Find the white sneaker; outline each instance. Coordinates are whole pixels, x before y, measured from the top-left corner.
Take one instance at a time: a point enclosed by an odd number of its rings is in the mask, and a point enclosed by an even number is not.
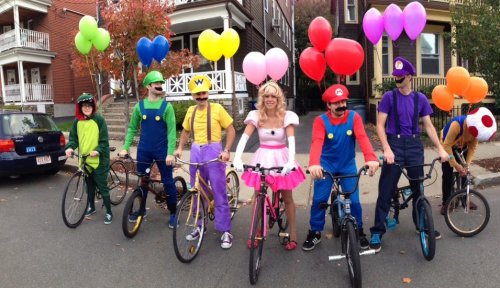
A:
[[[195,240],[199,238],[201,233],[201,230],[199,226],[193,229],[193,230],[190,234],[186,235],[186,239],[187,241],[191,241]]]
[[[232,247],[232,245],[233,235],[232,235],[228,232],[224,232],[221,237],[221,247],[224,249],[228,249]]]

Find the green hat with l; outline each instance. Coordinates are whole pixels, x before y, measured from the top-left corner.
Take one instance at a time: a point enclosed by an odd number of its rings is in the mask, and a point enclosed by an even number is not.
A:
[[[164,77],[163,76],[159,71],[153,70],[147,74],[143,81],[143,86],[146,87],[152,83],[158,82],[165,83]]]

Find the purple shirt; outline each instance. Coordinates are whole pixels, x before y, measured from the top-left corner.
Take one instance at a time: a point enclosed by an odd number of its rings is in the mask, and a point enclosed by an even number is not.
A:
[[[401,129],[401,135],[408,136],[412,135],[412,120],[414,112],[414,95],[413,91],[408,95],[404,95],[396,88],[397,106],[397,113],[399,114],[399,118]],[[388,114],[386,130],[386,134],[395,134],[397,133],[393,107],[392,91],[388,91],[383,96],[378,108],[378,111]],[[419,98],[418,108],[419,114],[419,118],[432,114],[433,111],[426,96],[423,94],[418,92]],[[420,133],[419,126],[417,122],[417,133]]]

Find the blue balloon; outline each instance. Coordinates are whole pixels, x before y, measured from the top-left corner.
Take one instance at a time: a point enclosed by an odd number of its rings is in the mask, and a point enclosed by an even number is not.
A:
[[[161,63],[161,62],[167,55],[169,51],[170,46],[168,41],[163,35],[159,35],[154,38],[153,43],[153,57],[157,62]]]
[[[153,46],[151,40],[150,40],[146,37],[141,37],[137,43],[136,48],[137,53],[140,60],[142,64],[148,67],[151,65],[153,57]]]

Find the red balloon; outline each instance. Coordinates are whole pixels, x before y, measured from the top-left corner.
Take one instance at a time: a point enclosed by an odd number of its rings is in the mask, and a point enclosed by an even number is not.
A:
[[[323,17],[319,16],[312,20],[309,26],[308,31],[309,40],[316,49],[321,52],[324,51],[332,37],[332,28],[328,20]]]
[[[357,42],[353,40],[344,38],[335,38],[330,41],[327,47],[325,52],[326,56],[326,60],[329,66],[335,74],[340,75],[353,75],[360,69],[363,64],[364,58],[364,51],[361,45]]]
[[[307,47],[300,55],[299,60],[299,64],[301,69],[305,75],[319,83],[323,78],[326,71],[326,61],[323,54],[314,47]]]

